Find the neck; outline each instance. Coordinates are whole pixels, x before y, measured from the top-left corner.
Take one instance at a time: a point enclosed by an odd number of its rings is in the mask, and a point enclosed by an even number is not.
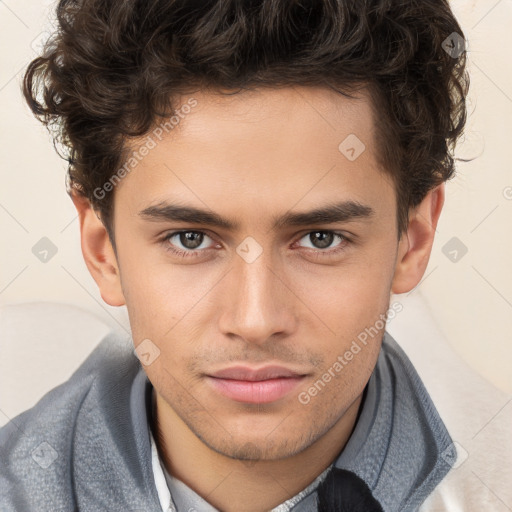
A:
[[[169,405],[154,391],[156,398],[156,408],[154,416],[154,429],[159,455],[168,472],[183,482],[209,503],[218,509],[227,512],[237,512],[241,510],[252,512],[268,511],[300,492],[318,477],[339,455],[345,446],[355,426],[362,401],[363,393],[356,399],[334,426],[312,444],[298,454],[283,459],[271,460],[239,460],[228,457],[213,450],[194,434]]]

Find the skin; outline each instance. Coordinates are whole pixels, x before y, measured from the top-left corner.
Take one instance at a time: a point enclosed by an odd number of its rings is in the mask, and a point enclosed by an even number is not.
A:
[[[390,308],[390,295],[408,292],[418,284],[426,269],[444,197],[444,184],[430,191],[420,205],[410,211],[409,226],[398,241],[396,229],[396,195],[390,177],[379,168],[375,152],[374,125],[370,100],[363,92],[356,101],[322,88],[291,87],[245,92],[229,96],[203,91],[192,95],[199,102],[177,127],[166,135],[116,187],[114,215],[116,253],[102,223],[85,198],[72,195],[80,217],[82,252],[105,302],[113,306],[127,305],[135,347],[148,338],[161,353],[145,370],[154,387],[157,401],[155,428],[159,452],[169,472],[180,479],[218,509],[229,512],[270,510],[304,488],[337,458],[353,431],[363,392],[376,363],[383,335],[383,329],[306,405],[297,400],[300,392],[306,391],[350,348],[352,341]],[[277,363],[307,374],[296,390],[269,404],[250,404],[231,400],[212,389],[205,374],[239,363],[254,367]],[[342,200],[356,201],[374,209],[371,217],[327,224],[272,227],[272,219],[287,212],[304,212]],[[175,201],[210,210],[241,225],[236,231],[192,222],[143,219],[138,212],[161,201]],[[205,232],[206,236],[196,242],[198,257],[175,256],[168,248],[192,252],[178,236],[162,242],[164,235],[185,229]],[[367,148],[355,161],[349,161],[337,148],[349,134],[356,134]],[[249,264],[235,251],[248,235],[263,249],[259,257]],[[335,236],[326,248],[309,235],[322,230],[344,234],[350,242]],[[139,148],[144,138],[131,143]]]

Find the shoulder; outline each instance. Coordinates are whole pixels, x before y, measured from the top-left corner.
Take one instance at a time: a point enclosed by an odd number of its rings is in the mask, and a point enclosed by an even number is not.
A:
[[[67,381],[49,391],[31,408],[10,420],[0,431],[0,500],[7,508],[1,510],[32,510],[28,502],[29,496],[37,496],[39,510],[73,510],[72,484],[70,467],[76,429],[80,416],[87,415],[92,419],[99,414],[102,398],[110,395],[112,388],[131,381],[140,367],[129,339],[121,339],[118,333],[108,333]]]

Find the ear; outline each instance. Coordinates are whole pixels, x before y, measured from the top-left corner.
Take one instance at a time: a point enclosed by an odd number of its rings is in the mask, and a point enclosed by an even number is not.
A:
[[[70,195],[79,215],[82,254],[89,271],[99,288],[101,296],[106,303],[112,306],[120,306],[126,303],[122,292],[118,262],[106,229],[104,225],[91,205],[88,199],[73,190]]]
[[[411,290],[421,281],[427,266],[430,256],[436,228],[445,199],[445,184],[443,183],[430,191],[418,206],[410,210],[407,232],[402,234],[398,249],[397,261],[391,288],[392,293],[397,294],[405,293]]]

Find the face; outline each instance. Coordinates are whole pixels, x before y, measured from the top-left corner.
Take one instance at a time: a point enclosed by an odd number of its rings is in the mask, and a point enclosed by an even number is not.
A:
[[[115,188],[114,227],[122,292],[127,305],[135,347],[144,341],[155,359],[144,367],[162,406],[171,409],[195,435],[216,452],[235,458],[250,448],[263,459],[272,460],[302,452],[335,425],[363,391],[377,361],[397,258],[396,197],[390,178],[379,169],[375,152],[372,113],[368,97],[349,99],[325,89],[298,87],[245,92],[227,96],[206,92],[194,94],[188,112],[172,130],[155,131],[138,141],[150,148],[136,166]],[[246,383],[247,374],[219,375],[225,369],[257,370],[272,365],[287,369],[266,375],[267,383]],[[361,342],[369,328],[379,332]],[[192,212],[186,208],[204,210],[207,215]]]

